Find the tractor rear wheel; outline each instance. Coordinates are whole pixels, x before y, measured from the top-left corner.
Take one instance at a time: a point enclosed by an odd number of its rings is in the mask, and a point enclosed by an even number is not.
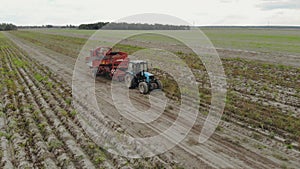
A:
[[[158,88],[159,89],[163,90],[161,89],[163,89],[163,85],[161,81],[159,80],[155,81],[157,82]]]
[[[142,82],[140,83],[139,84],[139,90],[141,94],[146,94],[150,91],[149,90],[148,86],[146,82]]]
[[[126,86],[129,88],[133,88],[133,76],[130,74],[126,74],[124,79],[125,81]]]

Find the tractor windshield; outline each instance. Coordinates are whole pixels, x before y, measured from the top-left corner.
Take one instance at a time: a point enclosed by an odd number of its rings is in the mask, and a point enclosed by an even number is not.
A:
[[[143,62],[139,63],[129,63],[128,70],[130,72],[132,72],[136,74],[143,71],[144,69],[144,71],[148,71],[148,66],[147,62]]]
[[[146,63],[141,63],[140,68],[141,66],[141,71],[143,71],[143,70],[147,72],[148,70],[148,64]]]

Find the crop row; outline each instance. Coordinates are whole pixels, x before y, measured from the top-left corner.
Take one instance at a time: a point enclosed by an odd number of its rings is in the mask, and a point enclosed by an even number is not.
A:
[[[0,54],[1,58],[1,81],[5,82],[1,87],[3,106],[0,120],[4,121],[3,126],[0,126],[2,143],[1,148],[2,161],[1,166],[5,168],[16,167],[27,168],[56,168],[60,167],[65,168],[113,168],[132,167],[134,168],[159,165],[161,164],[152,164],[151,159],[140,159],[134,160],[125,158],[110,154],[93,142],[87,135],[81,126],[79,117],[72,105],[72,96],[70,90],[61,82],[46,68],[28,58],[24,52],[14,46],[11,42],[2,37]]]
[[[231,120],[233,118],[255,127],[274,132],[287,139],[298,140],[299,132],[299,90],[298,81],[300,74],[300,70],[296,68],[254,62],[241,59],[223,59],[223,64],[227,78],[229,92],[226,101],[226,109],[225,114],[229,116],[225,119]],[[16,32],[15,35],[30,41],[36,44],[67,55],[67,52],[62,52],[59,47],[66,43],[70,46],[74,46],[74,48],[70,47],[62,50],[72,50],[72,57],[77,56],[81,40],[82,45],[85,41],[84,39],[54,35],[48,35],[40,33],[30,32]],[[210,82],[204,66],[199,59],[195,58],[192,54],[186,54],[179,51],[176,54],[186,61],[189,66],[195,70],[193,72],[198,82],[200,82],[199,90],[201,94],[201,100],[206,103],[210,103],[211,96],[210,89]],[[168,79],[163,79],[166,88],[165,89],[169,96],[175,99],[180,97],[180,92],[174,83]],[[120,45],[115,47],[117,49],[131,53],[142,48],[133,46]],[[52,44],[57,46],[48,46]],[[58,37],[62,39],[57,40]],[[67,39],[67,41],[60,40]]]

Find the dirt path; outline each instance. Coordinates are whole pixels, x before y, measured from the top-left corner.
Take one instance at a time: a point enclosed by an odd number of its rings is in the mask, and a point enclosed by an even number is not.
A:
[[[182,143],[173,149],[163,155],[163,158],[169,157],[182,163],[187,167],[204,168],[208,167],[219,168],[276,168],[283,162],[271,156],[273,152],[271,145],[273,144],[264,145],[268,147],[265,151],[256,150],[248,144],[239,145],[234,141],[238,140],[249,139],[251,143],[256,142],[245,134],[234,131],[235,130],[240,131],[244,130],[234,125],[223,122],[221,126],[228,127],[224,129],[228,135],[216,133],[209,141],[204,144],[193,144],[192,140],[197,140],[199,130],[194,129]],[[127,132],[134,136],[143,137],[155,134],[161,130],[159,129],[168,127],[167,122],[172,122],[173,115],[162,116],[160,120],[150,125],[139,125],[122,118],[117,112],[111,102],[111,96],[107,93],[102,91],[110,91],[110,83],[103,79],[97,79],[96,86],[98,104],[104,105],[105,111],[110,120],[120,124],[122,126],[128,128]],[[71,58],[43,48],[25,42],[11,35],[6,34],[10,39],[29,54],[33,58],[45,65],[48,65],[53,71],[61,76],[70,84],[71,83],[73,68],[75,60]],[[134,99],[141,108],[147,105],[147,101],[139,96],[134,90],[132,93]],[[299,167],[299,162],[291,157],[290,166]],[[201,126],[204,119],[199,118],[197,124]],[[174,102],[172,107],[178,107]],[[266,151],[268,155],[263,155]],[[278,153],[285,153],[283,152],[275,152]]]

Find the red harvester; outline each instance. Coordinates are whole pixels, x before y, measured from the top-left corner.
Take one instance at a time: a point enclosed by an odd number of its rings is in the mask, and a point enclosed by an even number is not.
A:
[[[146,94],[153,90],[158,89],[162,89],[162,84],[160,80],[154,77],[154,75],[148,72],[148,62],[141,60],[129,60],[127,53],[123,52],[112,52],[112,49],[109,47],[100,47],[91,51],[90,57],[86,57],[86,61],[92,70],[93,77],[96,77],[98,75],[105,76],[114,80],[123,81],[125,80],[127,87],[132,89],[137,87],[142,94]]]
[[[95,78],[98,75],[105,76],[110,78],[114,78],[114,80],[116,80],[123,81],[128,67],[129,57],[128,59],[128,54],[124,52],[112,52],[112,48],[108,47],[100,47],[96,49],[91,51],[90,57],[86,57],[86,61],[89,66],[92,70],[92,74]]]

